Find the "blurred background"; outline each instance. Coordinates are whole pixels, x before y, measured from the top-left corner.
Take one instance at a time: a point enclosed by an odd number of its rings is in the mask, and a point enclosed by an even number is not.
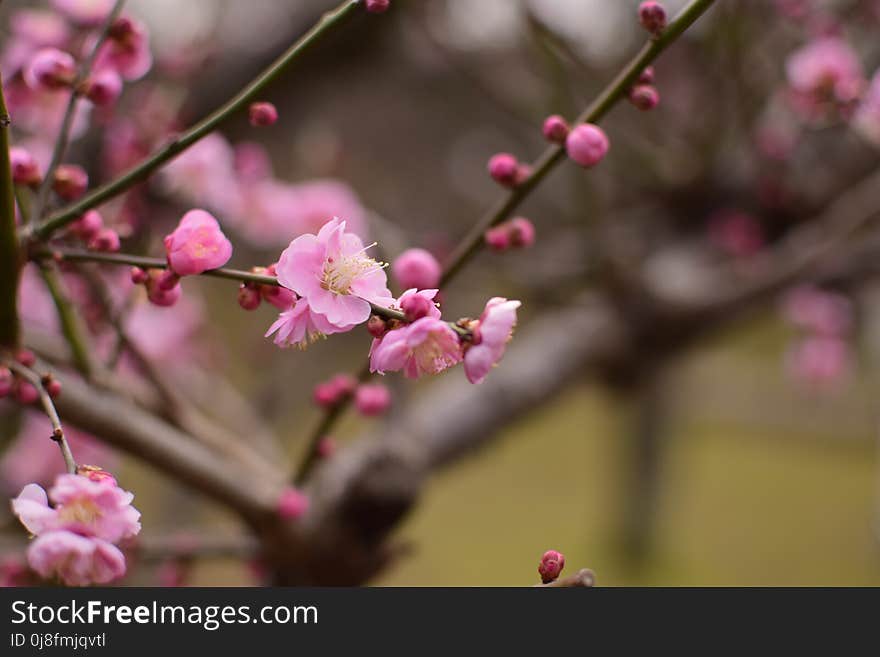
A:
[[[880,473],[877,398],[880,370],[880,291],[867,276],[839,285],[809,288],[807,300],[846,324],[830,346],[803,347],[810,339],[788,290],[674,348],[662,342],[625,365],[570,378],[563,390],[512,423],[497,417],[496,439],[433,478],[392,538],[407,549],[372,585],[527,585],[537,581],[536,562],[547,548],[564,552],[569,569],[591,567],[602,585],[880,585]],[[724,263],[747,280],[753,260],[825,210],[842,192],[877,169],[880,159],[870,131],[856,128],[845,114],[804,117],[787,97],[787,62],[793,53],[820,38],[840,38],[858,54],[866,86],[879,61],[880,2],[858,0],[787,2],[722,0],[654,65],[661,105],[645,113],[622,101],[602,123],[613,145],[606,161],[589,173],[564,162],[518,210],[538,228],[535,247],[503,254],[483,253],[443,292],[449,317],[477,314],[489,296],[522,299],[519,330],[589,295],[614,298],[622,283],[635,274],[663,288],[689,285],[696,265]],[[645,40],[631,0],[395,0],[388,15],[358,17],[306,56],[266,93],[282,117],[272,128],[253,129],[242,116],[223,127],[220,151],[252,142],[267,150],[277,183],[298,186],[329,180],[346,190],[314,202],[315,221],[338,204],[358,215],[386,261],[413,245],[445,257],[498,195],[485,161],[501,150],[530,161],[545,148],[539,127],[547,114],[578,115]],[[99,115],[76,142],[69,158],[86,166],[95,182],[111,176],[120,125],[158,96],[179,125],[188,125],[230,96],[335,3],[321,0],[131,0],[127,9],[149,25],[155,64],[149,75],[131,85],[116,112]],[[340,371],[356,371],[364,361],[369,337],[359,330],[299,351],[281,351],[262,335],[278,314],[269,304],[249,314],[235,304],[236,287],[219,279],[186,282],[186,304],[197,308],[156,358],[210,408],[219,393],[205,376],[223,375],[234,398],[253,400],[259,420],[275,430],[294,463],[320,413],[310,402],[312,386]],[[144,534],[235,534],[236,519],[129,456],[114,456],[144,518]],[[156,254],[160,239],[189,206],[213,202],[179,160],[123,207],[113,207],[124,250]],[[236,246],[231,267],[273,263],[290,238],[272,217],[256,226],[213,207]],[[400,418],[412,400],[428,399],[436,382],[385,377],[395,396],[391,413],[380,421],[348,416],[332,434],[341,446]],[[199,560],[192,581],[198,584],[254,584],[253,571],[234,559]],[[9,17],[38,3],[8,0],[0,6],[4,39],[15,38]],[[22,418],[5,409],[11,451]],[[156,571],[143,568],[125,583],[154,584]],[[5,488],[20,485],[7,466]],[[437,408],[436,424],[455,408]],[[667,0],[671,15],[686,3]],[[188,361],[174,363],[184,343]],[[635,307],[639,296],[620,288]]]

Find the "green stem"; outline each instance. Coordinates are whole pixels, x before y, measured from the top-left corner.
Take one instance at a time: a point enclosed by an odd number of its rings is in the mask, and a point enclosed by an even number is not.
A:
[[[71,222],[88,210],[121,194],[136,184],[144,180],[167,162],[213,131],[222,123],[241,110],[313,45],[352,14],[359,4],[357,0],[346,0],[335,9],[323,15],[321,19],[262,73],[229,101],[139,164],[118,178],[96,189],[79,200],[47,218],[33,231],[36,237],[45,241],[56,230]]]
[[[2,91],[2,79],[0,79],[0,348],[14,349],[19,345],[20,333],[17,299],[18,284],[22,262],[21,251],[16,231],[14,190],[9,153],[10,120]]]
[[[564,157],[564,147],[552,146],[546,149],[533,165],[533,173],[528,179],[499,199],[464,238],[453,252],[444,268],[439,287],[446,286],[481,248],[485,231],[508,217]],[[700,17],[713,4],[714,0],[693,0],[676,18],[659,38],[650,40],[577,119],[577,123],[597,123],[624,96],[643,70],[667,47]],[[346,398],[323,415],[318,425],[310,435],[309,448],[304,461],[298,469],[294,481],[302,484],[316,461],[316,450],[321,438],[329,431],[351,403],[351,398]],[[362,371],[360,381],[365,378]]]
[[[55,305],[63,335],[70,349],[73,362],[76,368],[87,380],[91,378],[93,371],[91,352],[87,343],[85,329],[65,292],[57,271],[50,262],[41,262],[39,267],[41,275]]]
[[[55,171],[63,158],[69,144],[71,131],[76,113],[77,103],[81,95],[80,85],[87,79],[91,72],[92,67],[102,46],[108,37],[110,30],[122,10],[125,0],[116,0],[115,4],[105,21],[99,37],[88,56],[83,62],[72,86],[70,97],[64,113],[58,136],[55,142],[49,165],[46,170],[43,180],[38,190],[32,218],[36,220],[40,218],[47,202]]]
[[[648,66],[713,4],[715,0],[693,0],[667,28],[659,38],[648,41],[637,54],[576,120],[577,123],[598,123],[618,101],[622,99],[633,85],[643,70]],[[565,156],[564,146],[553,145],[547,148],[532,165],[533,172],[529,178],[499,199],[475,225],[450,256],[439,285],[444,287],[483,245],[483,236],[486,230],[508,218],[511,214]]]
[[[53,248],[40,250],[33,253],[32,257],[39,260],[47,260],[54,259],[59,260],[103,263],[107,264],[136,266],[145,269],[168,269],[168,262],[162,259],[121,253],[111,253],[65,248]],[[277,277],[228,268],[220,268],[206,271],[201,275],[263,285],[280,286]],[[405,321],[404,313],[370,303],[373,314],[377,315],[386,319]]]

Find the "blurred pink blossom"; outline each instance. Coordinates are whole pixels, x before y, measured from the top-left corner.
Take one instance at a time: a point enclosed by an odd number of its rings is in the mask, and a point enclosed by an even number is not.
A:
[[[517,309],[522,305],[520,301],[496,297],[489,300],[478,322],[472,327],[474,338],[472,345],[468,347],[464,356],[464,365],[466,376],[471,383],[478,384],[482,382],[491,370],[502,358],[517,321]]]

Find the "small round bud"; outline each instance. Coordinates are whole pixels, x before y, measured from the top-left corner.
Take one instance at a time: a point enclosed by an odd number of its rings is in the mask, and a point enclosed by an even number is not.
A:
[[[247,283],[242,283],[238,292],[238,302],[241,308],[245,310],[250,311],[257,309],[261,303],[261,296],[260,291],[255,285]]]
[[[23,148],[17,147],[12,147],[9,152],[10,162],[12,172],[13,182],[18,185],[34,186],[39,185],[42,180],[42,174],[39,165],[34,157],[30,152]]]
[[[653,84],[655,77],[655,71],[653,66],[646,66],[642,71],[637,79],[637,83],[642,84]]]
[[[54,378],[50,378],[48,381],[44,382],[44,387],[49,396],[54,399],[60,397],[62,390],[62,384],[58,380]]]
[[[405,315],[406,321],[411,323],[428,315],[433,307],[432,301],[419,294],[408,294],[403,297],[400,303],[401,307]]]
[[[260,290],[263,299],[280,310],[286,310],[290,309],[296,299],[295,294],[290,290],[281,286],[265,285],[261,285]]]
[[[390,7],[390,0],[365,0],[365,8],[368,13],[379,14],[386,12]]]
[[[532,246],[535,240],[535,228],[531,221],[523,217],[516,217],[508,222],[508,232],[511,246],[518,248],[524,248]]]
[[[95,237],[104,225],[102,217],[96,210],[90,210],[70,224],[70,232],[82,240],[88,241]]]
[[[23,405],[29,405],[35,403],[39,398],[39,393],[36,387],[29,382],[17,378],[13,387],[13,396],[16,402]]]
[[[57,90],[71,85],[76,77],[76,64],[74,59],[70,54],[54,48],[45,48],[40,50],[33,56],[24,69],[23,76],[27,85],[36,90]]]
[[[324,408],[330,408],[337,405],[345,398],[352,394],[357,386],[357,381],[349,375],[345,374],[340,374],[333,377],[329,380],[316,385],[313,391],[313,398],[316,404]]]
[[[179,284],[180,278],[176,273],[170,270],[164,270],[155,278],[155,284],[161,291],[167,291],[172,289]]]
[[[552,143],[563,144],[570,130],[568,123],[562,116],[556,115],[551,115],[545,119],[543,126],[543,135],[546,140]]]
[[[26,367],[33,367],[36,362],[36,358],[35,354],[31,351],[27,349],[21,349],[16,353],[15,358],[18,362]]]
[[[88,247],[90,250],[106,252],[117,252],[120,248],[120,239],[118,234],[115,230],[108,228],[102,228],[89,240]]]
[[[565,561],[564,555],[557,551],[553,550],[549,550],[543,555],[539,564],[538,571],[544,584],[551,582],[557,579],[564,567]]]
[[[387,325],[384,319],[376,315],[372,315],[368,320],[366,324],[367,329],[371,336],[378,339],[384,336],[388,329]]]
[[[75,200],[84,194],[88,186],[88,175],[82,167],[70,164],[61,164],[56,169],[54,173],[53,184],[53,188],[57,195],[65,200],[70,201]]]
[[[130,271],[130,277],[133,284],[138,285],[144,284],[148,278],[147,272],[142,269],[138,267],[132,267]]]
[[[309,503],[307,496],[297,489],[288,486],[280,495],[277,502],[277,510],[280,517],[286,520],[294,520],[303,516],[308,511]]]
[[[659,104],[660,98],[659,93],[655,87],[649,84],[640,84],[635,86],[630,90],[628,98],[633,105],[640,110],[644,111],[648,111],[655,108]]]
[[[276,123],[278,119],[278,113],[276,108],[272,103],[266,102],[254,102],[249,107],[248,114],[250,124],[255,127],[265,127],[270,126]]]
[[[505,251],[511,247],[509,232],[505,226],[501,225],[488,229],[484,234],[484,240],[489,248],[493,251],[500,252]]]
[[[504,186],[511,187],[515,186],[517,179],[518,165],[518,161],[513,155],[506,153],[500,153],[495,155],[489,160],[488,167],[489,174],[495,181]]]
[[[604,158],[609,149],[609,141],[603,130],[594,124],[582,124],[573,129],[568,136],[566,142],[566,147],[569,158],[584,168],[588,168],[596,165]]]
[[[6,367],[0,366],[0,398],[8,396],[12,391],[14,383],[14,378],[10,369]]]
[[[330,436],[326,436],[321,438],[316,447],[316,452],[319,457],[323,459],[329,459],[337,450],[337,445],[334,439]]]
[[[147,275],[146,285],[148,300],[155,305],[162,307],[170,307],[177,303],[182,293],[181,287],[179,283],[170,289],[162,289],[158,283],[165,272],[164,270],[150,269]]]
[[[122,79],[116,71],[108,68],[94,73],[83,83],[81,91],[86,98],[97,106],[109,106],[115,103],[121,95],[123,86]]]
[[[431,289],[436,288],[440,281],[442,273],[441,266],[435,257],[425,249],[417,248],[412,248],[405,251],[395,259],[391,267],[392,273],[397,282],[402,288]]]
[[[376,416],[385,413],[391,405],[391,394],[387,387],[382,384],[363,384],[358,387],[355,393],[355,406],[358,412],[365,416]]]
[[[639,21],[644,28],[652,35],[657,36],[667,27],[667,14],[663,5],[655,1],[645,1],[639,6],[638,13]]]

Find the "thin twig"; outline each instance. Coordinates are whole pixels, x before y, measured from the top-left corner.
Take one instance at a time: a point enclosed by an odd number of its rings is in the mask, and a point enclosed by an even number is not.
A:
[[[65,292],[57,271],[50,262],[44,261],[39,263],[40,273],[54,303],[63,335],[70,349],[74,365],[79,372],[87,379],[91,378],[93,370],[93,363],[83,324]]]
[[[32,231],[37,238],[45,240],[56,230],[66,225],[87,211],[123,193],[136,184],[144,180],[163,165],[213,131],[229,118],[241,110],[313,45],[349,17],[359,5],[358,0],[346,0],[333,10],[325,13],[315,25],[248,85],[223,105],[179,136],[130,170],[49,217]]]
[[[53,401],[44,385],[41,377],[31,369],[14,360],[5,360],[6,365],[19,376],[27,380],[38,392],[41,404],[53,428],[51,439],[57,443],[61,451],[68,473],[77,474],[77,465],[65,436],[61,422]]]
[[[76,113],[77,104],[82,94],[81,85],[88,77],[100,51],[110,33],[112,27],[122,10],[126,0],[116,0],[115,4],[103,25],[99,36],[89,55],[82,63],[76,78],[72,85],[70,97],[64,113],[58,136],[55,142],[49,166],[47,167],[44,178],[39,187],[31,217],[34,221],[40,218],[47,202],[55,171],[66,153],[70,140],[70,136]]]

